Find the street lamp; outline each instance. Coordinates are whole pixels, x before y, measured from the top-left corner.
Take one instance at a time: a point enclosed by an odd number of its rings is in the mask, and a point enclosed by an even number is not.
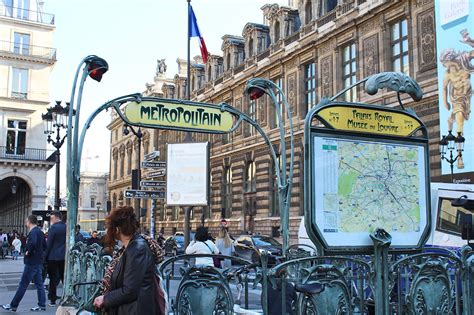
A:
[[[65,107],[61,106],[61,101],[56,101],[55,106],[48,108],[46,113],[41,115],[44,123],[44,133],[48,136],[47,141],[51,144],[56,148],[55,155],[56,172],[55,183],[55,199],[54,206],[55,210],[60,210],[61,203],[60,200],[60,149],[64,143],[67,133],[61,138],[60,133],[61,129],[67,129],[68,124],[69,106],[67,102]],[[56,137],[53,141],[52,134],[56,133]],[[72,115],[76,114],[73,110]]]
[[[465,138],[463,137],[461,132],[458,132],[457,138],[452,134],[452,130],[448,130],[448,135],[443,135],[439,143],[439,147],[441,159],[446,161],[450,164],[451,176],[451,182],[453,182],[454,164],[458,160],[458,168],[463,168],[464,166],[462,163],[462,153],[464,149]],[[457,155],[455,157],[453,153],[455,151],[457,151]],[[449,152],[449,157],[446,156],[448,150]]]
[[[100,203],[102,202],[98,202],[96,203],[97,211],[96,222],[97,222],[96,226],[96,230],[99,231],[99,212],[102,204]]]
[[[11,184],[11,192],[12,194],[16,194],[18,187],[18,183],[16,177],[16,171],[18,170],[14,169],[13,172],[14,172],[14,176]]]
[[[67,174],[68,204],[68,224],[67,228],[68,238],[66,244],[66,261],[64,277],[64,287],[61,305],[79,305],[73,289],[73,274],[70,251],[74,247],[75,241],[75,226],[77,222],[79,184],[80,174],[80,154],[82,150],[82,142],[79,144],[79,122],[82,97],[85,82],[88,76],[97,82],[101,81],[103,74],[108,71],[108,64],[104,59],[94,55],[90,55],[81,60],[78,66],[75,74],[71,92],[67,128],[67,163],[68,161]],[[82,75],[79,74],[82,69]],[[76,86],[79,81],[79,87]],[[76,95],[76,88],[77,90],[77,98]]]

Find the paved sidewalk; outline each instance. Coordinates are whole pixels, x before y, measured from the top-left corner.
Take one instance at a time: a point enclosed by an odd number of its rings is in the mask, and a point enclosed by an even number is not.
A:
[[[9,304],[15,293],[22,274],[24,264],[23,263],[23,258],[19,256],[19,259],[14,261],[10,259],[0,259],[0,304]],[[30,285],[17,310],[16,314],[45,314],[51,315],[56,313],[56,307],[51,307],[47,306],[46,312],[31,312],[30,308],[37,305],[37,293],[33,284]],[[0,308],[0,314],[15,314],[14,312],[6,311]],[[60,295],[61,291],[57,293]]]

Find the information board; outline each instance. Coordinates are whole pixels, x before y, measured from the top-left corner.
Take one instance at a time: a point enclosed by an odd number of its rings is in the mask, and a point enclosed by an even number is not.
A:
[[[207,142],[205,143],[190,143],[168,144],[167,153],[167,205],[172,206],[208,206],[209,182],[209,147]]]
[[[381,227],[392,236],[392,246],[417,247],[427,224],[428,204],[426,147],[423,143],[381,140],[373,140],[367,137],[343,136],[321,133],[312,133],[313,163],[313,208],[315,221],[321,235],[329,247],[351,246],[356,247],[366,247],[374,245],[369,234]]]

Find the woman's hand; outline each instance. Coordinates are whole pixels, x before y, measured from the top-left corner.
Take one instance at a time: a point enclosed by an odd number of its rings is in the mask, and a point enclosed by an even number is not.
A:
[[[96,297],[94,300],[94,306],[100,309],[101,308],[103,307],[104,303],[104,296],[103,295]]]

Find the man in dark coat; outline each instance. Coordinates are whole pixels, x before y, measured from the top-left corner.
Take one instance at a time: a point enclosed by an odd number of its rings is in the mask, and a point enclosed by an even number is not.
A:
[[[16,310],[26,291],[30,282],[33,281],[36,287],[38,294],[38,306],[31,308],[31,311],[46,311],[46,298],[42,274],[43,260],[43,256],[46,245],[44,233],[42,231],[37,225],[37,217],[34,215],[29,215],[26,221],[26,225],[29,230],[29,233],[27,237],[25,257],[24,258],[24,270],[17,291],[10,304],[2,305],[3,309],[7,310],[16,311]]]
[[[55,306],[58,298],[55,292],[60,281],[63,281],[64,272],[65,256],[66,232],[66,226],[61,219],[61,213],[58,211],[53,211],[50,216],[50,220],[51,226],[48,232],[48,237],[46,254],[47,266],[50,282],[48,293],[48,298],[50,301],[50,306]]]

